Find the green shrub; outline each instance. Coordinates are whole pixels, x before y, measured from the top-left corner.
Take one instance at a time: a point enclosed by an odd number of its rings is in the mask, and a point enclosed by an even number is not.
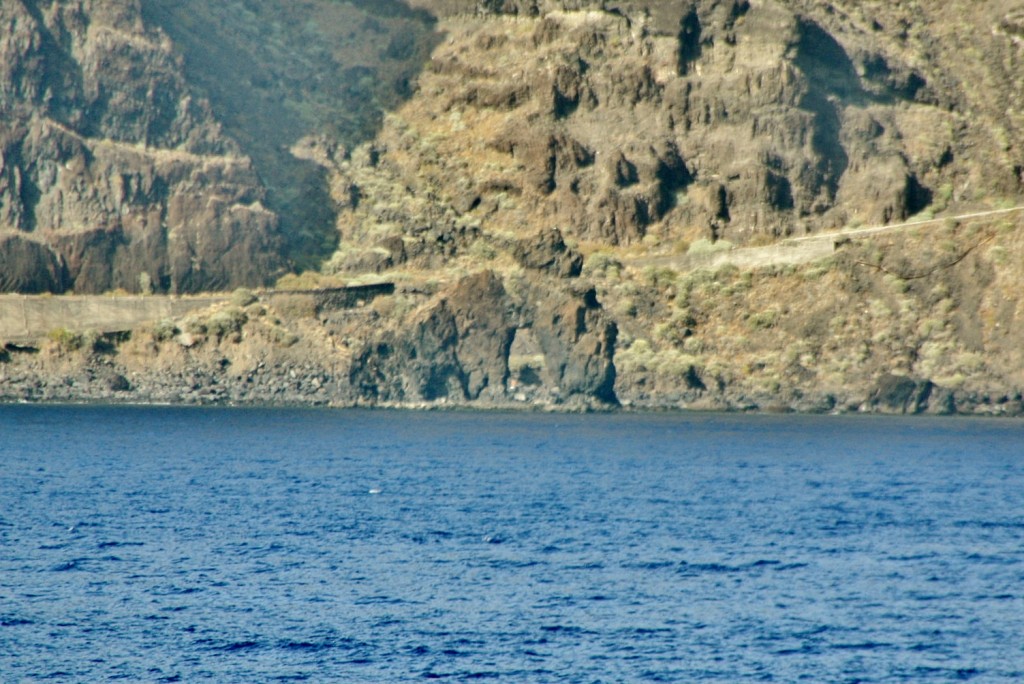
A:
[[[142,272],[139,276],[139,285],[140,293],[144,295],[152,295],[154,292],[154,288],[152,279],[148,272]]]
[[[60,328],[49,331],[48,338],[63,352],[83,351],[87,352],[106,351],[111,347],[110,343],[100,334],[94,331],[88,331],[81,333],[77,333],[64,328]]]
[[[494,260],[498,255],[497,249],[489,242],[486,239],[480,238],[471,243],[467,249],[468,254],[478,260],[486,262]]]
[[[589,277],[607,277],[616,278],[620,275],[622,267],[622,263],[606,252],[595,252],[585,259],[583,267],[583,274]]]
[[[171,319],[163,319],[154,325],[152,332],[152,336],[154,340],[159,342],[166,341],[173,339],[181,331]]]
[[[229,307],[213,314],[207,322],[207,330],[210,334],[222,339],[227,336],[240,332],[243,325],[248,322],[247,316],[240,308],[234,307]]]
[[[279,326],[275,326],[270,329],[269,335],[272,342],[278,346],[287,348],[295,345],[300,340],[299,336],[284,328]]]
[[[676,347],[682,346],[685,340],[693,334],[693,328],[697,325],[697,321],[688,310],[676,310],[668,320],[654,326],[654,334],[655,338]]]
[[[646,267],[643,272],[644,279],[649,286],[656,289],[663,289],[674,284],[678,277],[678,272],[670,268]]]
[[[81,350],[84,344],[84,339],[82,334],[73,332],[65,328],[58,328],[48,332],[48,337],[61,351],[68,352]]]
[[[780,315],[778,311],[773,309],[753,313],[748,320],[749,324],[755,329],[770,329],[777,325]]]
[[[277,294],[270,300],[271,308],[283,317],[287,319],[306,318],[312,318],[316,316],[317,309],[313,296],[302,294]]]
[[[710,254],[732,250],[735,245],[727,240],[722,240],[712,241],[706,238],[700,238],[690,244],[687,250],[687,254],[692,256],[706,254]]]
[[[254,293],[250,290],[245,288],[238,288],[233,293],[231,297],[231,304],[236,307],[244,308],[258,301],[258,299]]]
[[[185,318],[182,323],[184,331],[194,335],[199,335],[206,334],[207,330],[207,324],[196,316],[190,316]]]

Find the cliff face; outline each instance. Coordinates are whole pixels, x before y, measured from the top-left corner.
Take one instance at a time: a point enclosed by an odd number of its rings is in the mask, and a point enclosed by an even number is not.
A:
[[[1,290],[99,292],[115,288],[183,292],[262,283],[282,267],[276,217],[261,204],[265,191],[250,162],[222,132],[205,104],[191,96],[180,62],[164,35],[144,28],[138,3],[131,0],[93,2],[19,1],[0,4],[0,166],[0,239],[5,267],[0,274]]]
[[[1021,19],[1012,2],[946,3],[936,7],[844,2],[709,0],[619,3],[613,11],[596,2],[426,0],[404,3],[311,3],[302,9],[269,0],[248,3],[32,1],[4,3],[0,17],[6,29],[0,39],[0,238],[8,245],[2,289],[26,291],[195,290],[266,281],[289,259],[305,268],[316,267],[341,243],[326,271],[355,273],[410,263],[433,268],[479,243],[503,250],[509,238],[556,228],[573,240],[615,246],[642,243],[648,252],[671,251],[701,238],[746,243],[852,225],[893,222],[920,212],[1017,195],[1024,187]]]
[[[895,222],[920,212],[1017,195],[1024,189],[1024,66],[1012,3],[947,3],[930,7],[885,3],[719,0],[656,3],[624,2],[611,11],[589,2],[419,2],[439,13],[447,40],[437,48],[412,100],[388,117],[378,138],[338,163],[340,174],[334,193],[341,206],[342,249],[333,268],[358,271],[371,263],[350,251],[386,253],[400,236],[409,254],[424,251],[423,242],[464,243],[553,227],[580,241],[610,245],[644,244],[647,251],[669,250],[701,238],[747,244],[853,225]]]
[[[292,147],[306,135],[331,148],[357,145],[374,135],[383,112],[410,95],[416,75],[436,40],[433,17],[393,0],[349,3],[317,0],[299,6],[274,1],[205,3],[155,0],[15,0],[0,7],[0,237],[5,272],[0,277],[0,291],[97,292],[107,290],[185,292],[270,283],[289,268],[316,268],[338,245],[335,216],[325,170]]]
[[[285,281],[287,287],[381,277],[399,284],[399,293],[345,317],[281,311],[254,315],[231,336],[192,334],[183,320],[174,341],[130,342],[121,370],[143,373],[145,364],[200,364],[210,384],[251,363],[261,343],[300,342],[266,355],[317,380],[315,399],[343,403],[518,402],[828,410],[1021,412],[1024,316],[1015,286],[1024,275],[1021,213],[952,218],[1024,203],[1024,15],[1015,1],[923,3],[839,0],[621,0],[433,0],[281,3],[277,0],[36,2],[2,4],[0,51],[0,290],[213,289],[268,280],[286,263],[317,272]],[[897,233],[847,235],[807,265],[765,257],[755,266],[708,268],[701,257],[738,246],[792,248],[785,238],[934,216],[950,218]],[[230,400],[255,400],[241,383]],[[275,315],[293,331],[262,323]]]

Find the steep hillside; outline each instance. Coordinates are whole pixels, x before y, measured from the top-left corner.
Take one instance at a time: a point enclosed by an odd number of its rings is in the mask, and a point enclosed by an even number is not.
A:
[[[431,16],[396,2],[339,3],[328,0],[297,5],[278,2],[163,2],[159,0],[14,0],[0,4],[0,287],[1,292],[101,292],[107,290],[190,292],[269,283],[289,268],[313,268],[333,252],[339,241],[323,168],[291,153],[291,147],[306,135],[321,135],[330,147],[359,144],[375,134],[384,110],[395,106],[410,93],[415,77],[436,39]]]
[[[140,398],[333,403],[648,407],[1019,414],[1024,411],[1024,312],[1018,286],[1024,275],[1024,126],[1024,8],[1010,0],[888,3],[874,0],[621,0],[413,0],[397,2],[238,0],[216,3],[123,0],[125,13],[108,16],[88,2],[4,3],[25,39],[6,41],[4,104],[22,128],[8,135],[0,178],[2,289],[56,289],[72,275],[124,264],[89,289],[137,289],[144,270],[157,289],[186,290],[270,279],[283,261],[306,273],[277,280],[281,290],[386,280],[397,289],[353,311],[333,312],[268,299],[198,319],[167,321],[124,342],[71,348],[62,334],[37,354],[11,350],[4,372],[19,379],[7,396],[65,399],[122,375]],[[153,185],[166,194],[109,204],[106,179],[126,174],[84,175],[103,160],[130,168],[128,154],[154,162]],[[107,260],[65,247],[69,234],[91,249],[97,239],[69,218],[78,196],[99,197],[90,221],[115,221],[125,246]],[[139,249],[164,243],[135,228],[146,208],[167,221],[167,244],[190,234],[195,266],[185,277],[173,257],[142,269]],[[141,85],[98,100],[71,76],[87,61],[79,44],[106,46],[101,68],[81,71]],[[79,163],[59,145],[24,147],[43,124],[88,148]],[[223,235],[249,235],[248,272],[231,257],[209,266],[202,260],[236,244]],[[66,60],[26,62],[34,41],[55,40]],[[797,260],[801,237],[830,234]],[[853,229],[906,221],[914,225],[881,233]],[[176,107],[157,116],[167,91]],[[72,7],[90,19],[76,30]]]
[[[268,189],[267,206],[279,216],[288,255],[298,270],[317,267],[338,245],[335,208],[330,200],[325,169],[291,149],[307,135],[327,149],[351,148],[375,136],[385,111],[396,107],[411,94],[418,74],[438,39],[434,18],[425,11],[416,11],[396,0],[361,0],[353,3],[322,0],[292,3],[275,0],[235,0],[213,3],[200,0],[142,0],[143,12],[147,25],[165,30],[184,59],[185,73],[193,90],[209,101],[224,130],[251,158]]]
[[[702,238],[748,243],[854,225],[886,223],[957,206],[986,206],[1024,190],[1024,66],[1012,3],[973,3],[915,4],[721,0],[653,4],[621,3],[616,10],[596,11],[600,3],[482,3],[493,12],[462,13],[471,3],[420,3],[448,14],[438,27],[448,38],[436,50],[413,98],[388,117],[379,136],[340,164],[334,195],[340,204],[343,245],[332,268],[359,271],[380,257],[358,258],[351,250],[390,252],[399,236],[415,254],[421,241],[449,235],[464,248],[482,238],[499,247],[503,238],[557,228],[580,242],[608,245],[644,244],[644,249],[670,251]]]
[[[182,292],[260,283],[282,270],[277,217],[263,206],[265,191],[249,159],[226,137],[205,103],[193,96],[167,37],[144,27],[138,4],[132,0],[81,2],[19,0],[0,3],[0,198],[0,291],[42,292],[126,290]]]

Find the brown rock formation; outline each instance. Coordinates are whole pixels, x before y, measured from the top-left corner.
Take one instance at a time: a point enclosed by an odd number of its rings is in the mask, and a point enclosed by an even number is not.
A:
[[[1024,121],[1021,114],[1024,59],[1012,3],[993,3],[980,12],[969,2],[915,9],[888,4],[791,0],[691,0],[661,3],[624,1],[609,9],[599,2],[539,0],[486,2],[416,0],[415,5],[438,13],[449,40],[437,48],[412,100],[387,119],[369,154],[358,150],[339,167],[338,198],[354,187],[363,201],[345,206],[340,219],[344,250],[370,246],[412,227],[476,226],[484,237],[556,227],[572,239],[616,245],[644,243],[655,249],[703,237],[740,243],[851,225],[896,222],[924,210],[1018,194],[1024,187]]]
[[[143,27],[138,3],[133,0],[76,3],[33,1],[0,4],[0,24],[12,28],[0,37],[0,231],[47,247],[19,253],[29,262],[18,261],[23,273],[39,272],[33,280],[5,278],[7,289],[96,292],[115,288],[177,292],[217,289],[264,282],[282,266],[276,216],[262,207],[264,190],[250,163],[220,131],[206,106],[192,97],[167,37]],[[55,276],[50,254],[59,254],[59,275]]]

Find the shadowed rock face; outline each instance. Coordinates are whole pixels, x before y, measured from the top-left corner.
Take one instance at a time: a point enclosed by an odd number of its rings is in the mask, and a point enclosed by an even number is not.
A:
[[[46,245],[15,234],[0,236],[0,292],[17,292],[32,294],[59,291],[63,288],[64,277],[62,263],[58,254]]]
[[[431,14],[414,10],[398,0],[313,1],[296,4],[279,0],[143,0],[146,24],[162,28],[173,40],[177,51],[184,56],[184,70],[192,89],[206,98],[223,129],[251,157],[267,190],[265,204],[279,216],[286,255],[298,270],[318,267],[337,247],[336,208],[328,190],[328,175],[339,157],[376,134],[384,114],[411,95],[419,71],[438,39]]]

